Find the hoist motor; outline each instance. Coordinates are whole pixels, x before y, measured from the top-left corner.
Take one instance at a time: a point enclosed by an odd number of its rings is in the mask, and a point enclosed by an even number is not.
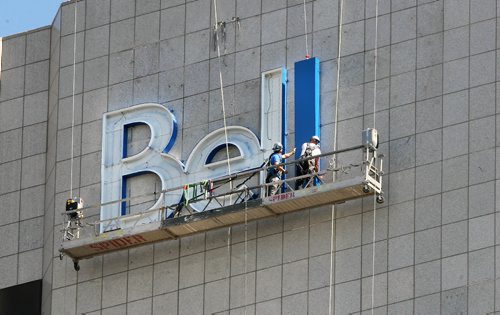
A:
[[[379,136],[377,130],[373,128],[368,128],[362,131],[362,143],[364,146],[372,151],[376,150],[378,148]]]
[[[83,200],[82,198],[74,197],[75,198],[71,198],[66,201],[66,210],[67,212],[81,209],[83,208]],[[81,211],[76,211],[69,214],[70,219],[76,219],[81,217]]]

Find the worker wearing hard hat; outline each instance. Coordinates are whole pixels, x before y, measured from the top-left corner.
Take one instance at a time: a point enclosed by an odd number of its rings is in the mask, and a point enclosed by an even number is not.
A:
[[[320,144],[320,139],[316,134],[310,138],[310,141],[302,144],[301,150],[301,154],[300,158],[302,159],[314,156],[318,156],[321,155]],[[319,169],[319,156],[318,158],[306,160],[301,162],[297,164],[296,173],[297,176],[309,174],[318,173]],[[297,180],[296,185],[296,189],[307,186],[311,178],[305,178]],[[314,176],[313,183],[316,186],[320,184],[320,180],[318,176]]]
[[[290,152],[282,154],[283,146],[280,142],[276,142],[272,147],[273,152],[269,158],[269,164],[268,162],[269,167],[267,172],[266,183],[274,183],[268,187],[268,196],[275,195],[278,191],[279,185],[277,182],[281,180],[282,173],[287,174],[287,170],[283,168],[280,164],[284,162],[284,160],[295,154],[296,150],[295,148]]]

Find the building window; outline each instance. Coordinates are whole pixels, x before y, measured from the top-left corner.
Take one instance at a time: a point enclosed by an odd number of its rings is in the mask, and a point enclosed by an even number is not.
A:
[[[42,283],[42,279],[6,288],[0,290],[0,314],[19,314],[30,315],[41,314]]]

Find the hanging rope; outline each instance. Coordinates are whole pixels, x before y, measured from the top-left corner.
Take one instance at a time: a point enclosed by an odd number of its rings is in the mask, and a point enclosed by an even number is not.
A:
[[[247,213],[248,205],[247,203],[248,199],[248,189],[246,189],[245,208],[245,218],[244,245],[244,272],[245,276],[244,285],[244,301],[245,309],[244,314],[246,315],[247,306],[247,291],[248,281],[247,268],[247,264],[248,254],[247,256],[248,248],[248,217]]]
[[[74,0],[74,28],[73,51],[73,60],[72,95],[72,112],[71,135],[71,142],[70,165],[70,189],[69,198],[73,198],[73,176],[74,154],[74,136],[75,114],[75,96],[76,74],[76,48],[77,26],[77,0]]]
[[[375,33],[374,56],[374,77],[373,100],[373,127],[375,130],[376,122],[376,113],[377,91],[377,75],[378,53],[378,26],[379,4],[379,0],[375,0]],[[371,314],[374,314],[375,283],[375,252],[376,230],[376,198],[378,197],[374,193],[373,204],[373,220],[372,255],[372,268],[371,291]]]
[[[338,45],[337,68],[337,77],[336,88],[335,111],[335,115],[334,122],[335,126],[334,131],[334,140],[333,151],[337,151],[337,145],[338,123],[338,114],[340,87],[340,83],[341,61],[341,57],[342,35],[343,11],[343,0],[340,0],[340,17],[338,33]],[[334,168],[336,165],[336,155],[334,155]]]
[[[338,121],[339,94],[340,86],[341,60],[342,35],[343,13],[343,5],[344,1],[342,0],[340,2],[339,14],[338,43],[337,68],[336,97],[335,105],[334,132],[334,138],[333,151],[337,150]],[[333,278],[333,255],[335,248],[334,230],[335,218],[335,205],[332,205],[331,216],[331,228],[330,251],[330,268],[329,291],[329,314],[332,315],[332,300]],[[332,163],[334,168],[336,168],[337,161],[336,160],[336,154],[334,154]],[[335,171],[332,175],[333,177],[333,181],[335,181],[336,177]]]
[[[73,64],[72,87],[72,112],[71,135],[71,142],[70,165],[70,184],[69,199],[73,199],[73,175],[74,153],[74,135],[75,113],[75,93],[76,69],[75,71],[76,65],[76,48],[77,26],[77,0],[74,0],[74,28],[73,51]],[[65,262],[67,266],[69,260],[68,259]],[[65,280],[66,278],[66,272],[65,274]]]
[[[307,17],[306,4],[306,0],[303,0],[303,10],[304,20],[305,44],[305,48],[306,56],[305,54],[306,59],[310,58],[310,56],[308,46],[308,38],[307,21]]]
[[[218,12],[217,7],[217,0],[213,0],[214,6],[215,30],[215,39],[217,43],[217,55],[219,70],[219,79],[221,98],[222,109],[225,140],[228,175],[231,175],[231,170],[229,150],[228,138],[226,116],[225,107],[224,90],[222,72],[222,66],[220,49],[219,32]],[[229,227],[227,237],[227,248],[229,263],[230,265],[230,251],[231,231],[231,227]],[[231,191],[233,189],[232,180],[229,182]],[[230,271],[227,276],[230,277]]]
[[[377,92],[376,94],[377,88],[377,78],[378,56],[378,30],[379,0],[374,0],[376,1],[375,10],[375,35],[374,56],[374,79],[373,98],[374,102],[373,107],[373,127],[375,130],[376,126],[376,112]]]
[[[372,248],[372,269],[371,290],[371,314],[373,315],[374,309],[375,284],[375,250],[376,230],[376,195],[374,195],[373,203],[374,207],[373,217]]]
[[[227,234],[227,246],[228,264],[229,268],[231,264],[231,251],[230,247],[231,243],[231,236],[232,228],[230,227],[228,227]],[[227,279],[229,279],[230,275],[230,271],[228,271],[226,278]]]
[[[219,78],[221,98],[222,109],[223,117],[223,121],[225,137],[226,153],[227,159],[227,163],[228,175],[232,174],[231,173],[231,168],[229,158],[230,158],[229,153],[229,149],[227,129],[226,114],[225,109],[224,92],[223,87],[222,68],[220,48],[219,37],[219,27],[217,5],[217,0],[213,0],[214,6],[215,30],[215,36],[217,44],[217,54],[219,69]],[[230,184],[232,190],[232,181]]]

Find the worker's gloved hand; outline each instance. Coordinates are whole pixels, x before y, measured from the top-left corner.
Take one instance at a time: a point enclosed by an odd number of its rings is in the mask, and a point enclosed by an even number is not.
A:
[[[296,153],[296,148],[293,148],[292,152],[295,153]]]

